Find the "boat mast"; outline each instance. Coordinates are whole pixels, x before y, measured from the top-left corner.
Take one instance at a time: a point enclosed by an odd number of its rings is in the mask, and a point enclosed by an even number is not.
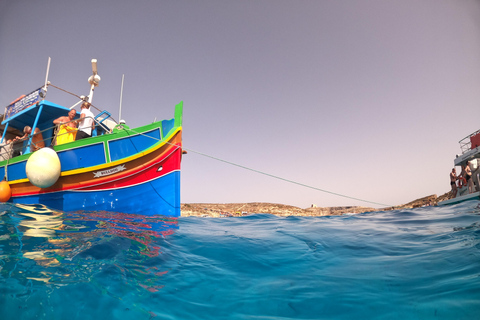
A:
[[[101,80],[100,76],[98,75],[97,66],[97,61],[96,59],[92,59],[91,61],[92,65],[92,69],[93,75],[88,78],[88,82],[92,85],[91,86],[90,92],[88,98],[88,102],[91,103],[93,98],[93,95],[95,87],[99,85],[99,81]]]
[[[43,99],[44,98],[45,98],[47,90],[48,83],[49,69],[50,69],[51,57],[48,58],[47,69],[45,81],[44,88],[43,86],[44,93],[41,93]]]
[[[122,119],[121,115],[122,107],[123,94],[124,80],[124,74],[122,74],[122,79],[121,88],[120,97],[119,114],[119,118],[118,118],[120,122]]]

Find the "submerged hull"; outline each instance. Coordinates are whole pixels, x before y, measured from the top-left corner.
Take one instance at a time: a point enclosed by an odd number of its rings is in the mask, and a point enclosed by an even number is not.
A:
[[[25,204],[42,204],[55,209],[66,211],[89,210],[101,210],[148,215],[180,216],[180,166],[182,155],[182,130],[181,126],[182,104],[176,107],[175,119],[161,121],[133,130],[126,127],[109,134],[77,141],[54,147],[60,160],[62,171],[56,183],[47,188],[40,188],[32,184],[27,177],[25,168],[29,155],[25,155],[12,159],[10,163],[5,162],[0,163],[0,169],[7,178],[12,192],[10,202]]]

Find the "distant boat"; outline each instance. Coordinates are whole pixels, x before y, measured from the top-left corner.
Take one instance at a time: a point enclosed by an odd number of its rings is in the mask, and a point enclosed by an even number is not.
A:
[[[100,210],[148,215],[180,216],[180,166],[182,155],[182,123],[183,103],[176,104],[174,118],[155,122],[133,129],[124,123],[117,123],[111,120],[111,114],[107,111],[100,112],[94,119],[95,127],[91,137],[59,145],[54,145],[55,131],[53,120],[61,116],[66,116],[70,109],[43,99],[48,82],[45,86],[16,100],[6,108],[2,123],[5,127],[0,143],[5,147],[6,135],[12,127],[22,133],[25,126],[30,126],[34,133],[37,127],[41,132],[45,148],[30,153],[32,138],[31,134],[23,143],[18,143],[21,154],[12,156],[12,144],[2,150],[2,156],[6,159],[0,162],[0,176],[4,176],[12,193],[7,202],[26,204],[42,204],[55,209],[66,211],[89,210]],[[28,160],[34,155],[45,149],[53,149],[58,157],[61,169],[57,179],[49,186],[38,186],[27,173],[29,169]],[[46,164],[36,173],[41,174],[50,170],[50,164]],[[98,83],[89,79],[92,88],[87,98],[92,99],[93,89]],[[97,76],[95,59],[94,76]]]
[[[457,181],[457,192],[456,197],[443,201],[439,202],[438,205],[447,205],[462,202],[468,200],[480,198],[479,182],[478,174],[480,174],[480,129],[459,141],[462,154],[457,156],[454,160],[454,165],[462,167],[467,165],[467,162],[470,162],[470,167],[472,174],[471,178],[474,183],[473,192],[470,193],[466,181],[463,177]]]

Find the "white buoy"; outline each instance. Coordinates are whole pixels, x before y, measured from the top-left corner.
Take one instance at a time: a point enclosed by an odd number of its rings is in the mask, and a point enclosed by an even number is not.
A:
[[[26,164],[26,173],[28,178],[32,184],[40,188],[47,188],[53,185],[58,179],[60,175],[61,171],[61,166],[60,161],[56,152],[52,148],[43,148],[33,153],[28,160]]]

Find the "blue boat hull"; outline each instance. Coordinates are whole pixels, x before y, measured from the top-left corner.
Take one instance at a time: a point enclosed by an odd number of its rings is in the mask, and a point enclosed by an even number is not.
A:
[[[172,216],[176,217],[180,216],[180,171],[173,171],[173,172],[153,180],[124,188],[112,189],[101,191],[64,191],[15,197],[11,199],[13,203],[28,204],[36,204],[40,203],[55,209],[65,211],[90,210],[101,210],[135,214]]]

